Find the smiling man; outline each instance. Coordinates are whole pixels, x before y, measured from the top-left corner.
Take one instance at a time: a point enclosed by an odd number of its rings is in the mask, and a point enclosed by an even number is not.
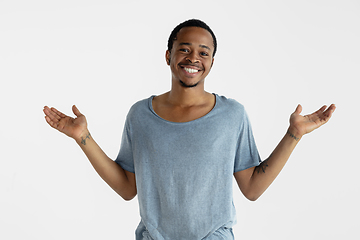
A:
[[[209,72],[212,66],[214,60],[213,55],[214,41],[210,40],[214,37],[206,30],[199,27],[194,27],[190,28],[181,28],[176,40],[173,44],[172,48],[168,49],[166,53],[166,58],[168,63],[171,67],[172,75],[172,79],[180,82],[183,87],[196,87],[200,82],[202,83]],[[187,79],[193,79],[189,83],[183,82]],[[196,60],[200,56],[201,61]]]
[[[76,140],[100,176],[125,200],[131,200],[137,193],[139,202],[141,221],[136,231],[136,240],[201,240],[234,239],[232,228],[236,221],[235,211],[232,194],[232,183],[235,178],[242,193],[250,200],[256,200],[270,185],[284,166],[293,150],[303,135],[309,133],[327,122],[335,109],[335,105],[321,107],[316,113],[304,116],[300,115],[302,109],[299,104],[290,117],[290,124],[283,138],[267,160],[261,162],[255,143],[248,118],[243,106],[234,100],[204,91],[204,81],[213,66],[217,45],[215,36],[209,27],[201,21],[193,19],[178,25],[170,35],[166,55],[166,62],[170,66],[172,86],[169,92],[142,100],[134,104],[128,114],[123,132],[120,150],[116,161],[111,160],[96,143],[88,130],[85,116],[73,105],[73,111],[77,118],[69,117],[54,108],[44,107],[46,121],[54,128]]]

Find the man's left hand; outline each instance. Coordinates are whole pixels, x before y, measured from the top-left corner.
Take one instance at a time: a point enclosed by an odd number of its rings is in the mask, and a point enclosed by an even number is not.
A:
[[[306,134],[309,133],[318,128],[327,122],[328,122],[336,108],[334,104],[330,105],[331,106],[327,108],[326,104],[317,111],[311,114],[303,116],[301,115],[300,114],[302,110],[302,106],[299,104],[296,109],[294,113],[291,114],[290,119],[290,123],[289,132],[297,137],[301,137]]]

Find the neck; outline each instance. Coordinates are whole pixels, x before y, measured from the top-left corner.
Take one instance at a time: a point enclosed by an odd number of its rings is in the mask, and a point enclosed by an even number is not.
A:
[[[192,87],[184,87],[177,83],[177,84],[172,83],[172,87],[167,97],[168,102],[174,105],[183,106],[189,106],[200,105],[209,97],[209,93],[204,90],[204,83],[202,82],[197,85],[198,86]]]

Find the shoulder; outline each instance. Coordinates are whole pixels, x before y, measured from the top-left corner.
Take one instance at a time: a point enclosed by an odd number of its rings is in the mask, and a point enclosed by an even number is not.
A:
[[[151,97],[143,99],[138,101],[132,105],[129,111],[129,115],[131,112],[131,114],[135,113],[139,111],[143,111],[145,109],[149,109],[149,103],[153,97],[152,95]]]
[[[220,109],[224,111],[235,115],[242,116],[245,114],[246,114],[245,107],[240,103],[236,100],[231,98],[228,98],[224,96],[216,95],[217,97],[217,104],[219,108]]]
[[[154,97],[152,95],[151,97],[144,99],[138,101],[132,105],[127,115],[127,119],[128,121],[132,121],[135,119],[137,119],[145,117],[145,114],[149,112],[151,112],[149,104],[151,103],[151,99]]]

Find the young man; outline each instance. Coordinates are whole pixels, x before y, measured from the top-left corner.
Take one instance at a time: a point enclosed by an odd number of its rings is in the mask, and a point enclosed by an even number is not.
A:
[[[119,155],[115,161],[111,160],[94,141],[87,127],[85,116],[73,105],[73,111],[77,118],[68,117],[54,108],[44,107],[45,118],[50,126],[76,140],[100,176],[125,200],[130,200],[138,193],[141,221],[136,231],[136,239],[187,239],[207,239],[235,239],[231,229],[235,221],[235,212],[232,195],[232,182],[234,176],[242,193],[250,200],[255,200],[266,190],[282,169],[293,150],[303,135],[309,133],[328,121],[336,108],[332,104],[327,110],[325,105],[316,112],[306,116],[300,115],[302,108],[299,104],[290,117],[290,125],[283,138],[267,160],[261,162],[253,137],[249,121],[243,106],[234,100],[204,91],[204,81],[213,66],[217,44],[215,36],[206,24],[198,20],[189,20],[176,27],[170,36],[166,56],[166,60],[172,72],[172,86],[169,92],[140,101],[133,105],[126,119]]]

